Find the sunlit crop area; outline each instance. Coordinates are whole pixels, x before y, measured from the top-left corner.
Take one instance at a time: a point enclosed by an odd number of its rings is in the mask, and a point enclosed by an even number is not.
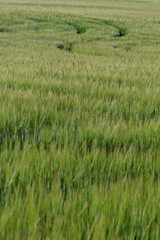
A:
[[[52,0],[0,0],[0,240],[37,240],[41,239],[54,240],[138,240],[147,239],[160,240],[160,13],[160,3],[155,1],[141,2],[130,1],[126,2],[77,0],[56,1]]]

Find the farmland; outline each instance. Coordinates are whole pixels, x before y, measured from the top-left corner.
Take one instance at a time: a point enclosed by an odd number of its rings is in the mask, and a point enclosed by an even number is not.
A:
[[[121,240],[125,239],[134,240],[151,239],[156,240],[160,239],[160,15],[160,3],[153,1],[92,1],[65,0],[67,1],[43,0],[0,0],[0,239],[5,240],[31,239],[78,240]]]

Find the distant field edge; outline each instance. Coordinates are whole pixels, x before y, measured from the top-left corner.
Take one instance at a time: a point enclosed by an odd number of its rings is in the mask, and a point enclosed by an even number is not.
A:
[[[33,1],[29,0],[0,0],[0,3],[20,3],[22,4],[31,3],[35,4],[34,3],[38,4],[39,3],[44,4],[51,3],[55,4],[53,3],[58,3],[60,5],[66,3],[66,4],[70,2],[76,2],[80,3],[95,2],[93,3],[97,2],[101,3],[108,2],[129,2],[146,3],[160,3],[160,0],[69,0],[65,1],[45,0],[31,0]]]

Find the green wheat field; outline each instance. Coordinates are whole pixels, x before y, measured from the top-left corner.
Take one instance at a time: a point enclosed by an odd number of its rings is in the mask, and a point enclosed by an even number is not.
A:
[[[160,240],[160,234],[160,1],[131,1],[68,0],[64,1],[48,0],[0,0],[0,240],[133,240]]]

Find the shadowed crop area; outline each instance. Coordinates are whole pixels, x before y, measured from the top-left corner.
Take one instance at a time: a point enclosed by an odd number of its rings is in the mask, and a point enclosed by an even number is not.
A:
[[[160,240],[160,235],[160,14],[160,3],[155,1],[128,2],[114,1],[87,1],[21,0],[0,0],[0,7],[0,240],[36,240],[40,239],[53,240],[149,240]]]

